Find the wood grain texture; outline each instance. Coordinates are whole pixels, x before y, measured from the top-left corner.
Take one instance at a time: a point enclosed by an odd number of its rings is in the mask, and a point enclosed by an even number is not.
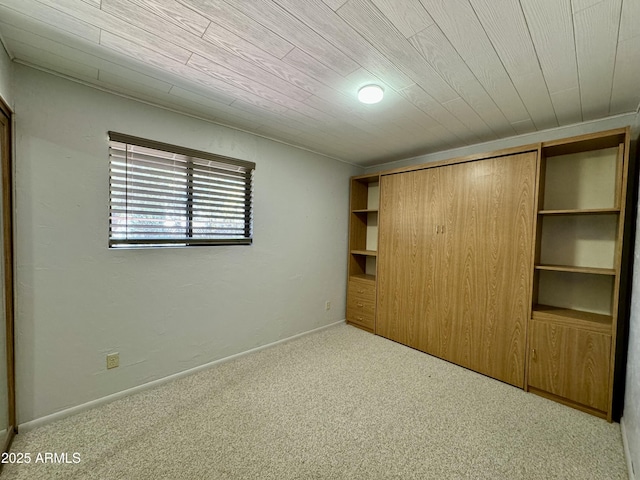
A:
[[[550,3],[543,0],[522,0],[521,4],[541,68],[550,93],[553,106],[560,124],[579,123],[582,119],[580,112],[580,102],[576,56],[574,41],[573,20],[570,0],[562,0]]]
[[[590,312],[585,312],[558,307],[548,305],[536,304],[532,311],[532,316],[533,320],[539,320],[574,328],[579,328],[583,330],[589,330],[610,335],[612,334],[612,329],[613,317],[610,315],[603,315]]]
[[[437,71],[483,119],[494,132],[502,134],[511,134],[515,133],[513,128],[502,112],[493,101],[437,25],[432,25],[409,38],[411,43]]]
[[[543,0],[522,0],[521,3],[527,25],[549,89],[551,93],[567,90],[578,86],[578,81],[575,48],[573,40],[573,21],[571,9],[571,0],[560,0],[550,3]]]
[[[335,47],[324,38],[277,4],[263,0],[247,0],[240,2],[226,2],[235,8],[275,33],[287,39],[294,45],[309,53],[326,65],[342,75],[346,75],[360,67],[358,64]]]
[[[636,89],[637,83],[637,79],[640,78],[640,51],[637,47],[638,43],[638,36],[630,39],[618,42],[616,54],[615,68],[609,113],[612,115],[634,111],[640,103],[640,90]]]
[[[393,63],[405,74],[411,78],[413,82],[417,83],[435,99],[441,103],[455,98],[459,95],[438,75],[428,63],[421,61],[419,53],[413,48],[406,38],[397,31],[384,15],[366,0],[349,0],[336,12],[344,20],[386,57],[394,59]]]
[[[276,0],[279,5],[291,12],[295,12],[295,16],[341,51],[345,52],[350,58],[358,59],[359,65],[379,78],[384,79],[384,84],[396,89],[403,88],[414,83],[397,65],[369,43],[338,15],[319,0],[308,0],[304,2],[299,2],[295,0]],[[340,12],[347,5],[340,6]],[[315,57],[320,61],[323,57]],[[351,73],[359,68],[355,68]]]
[[[211,21],[193,10],[174,0],[130,0],[130,2],[144,8],[154,15],[170,22],[185,30],[198,36],[202,36]]]
[[[185,63],[190,56],[190,52],[165,39],[142,28],[136,27],[125,19],[118,18],[102,10],[97,9],[85,3],[74,0],[42,0],[41,3],[61,11],[69,15],[81,18],[83,21],[101,29],[101,33],[108,32],[115,32],[130,41],[132,45],[137,45],[149,49],[180,62]]]
[[[595,1],[495,0],[245,0],[1,0],[0,23],[22,29],[31,39],[6,36],[8,51],[21,53],[20,61],[154,103],[210,119],[349,161],[369,165],[542,129],[635,110],[640,100],[639,67],[640,8],[636,0]],[[142,90],[135,83],[160,85],[162,81],[179,92],[190,91],[211,99],[223,98],[228,107],[217,111],[211,102],[199,103],[180,95],[167,96],[167,88]],[[385,101],[373,107],[357,104],[356,91],[367,83],[379,83],[386,89]],[[49,38],[75,49],[49,58],[31,49],[38,37]],[[208,72],[179,68],[175,62],[185,65],[192,56],[208,59]],[[95,48],[106,34],[127,40],[127,48]],[[111,62],[111,68],[94,67],[100,62],[79,52]],[[256,112],[254,123],[246,113]],[[148,83],[140,74],[156,79]],[[173,61],[159,61],[158,54]],[[275,109],[273,92],[279,94]],[[93,60],[83,68],[84,59]]]
[[[612,0],[599,3],[574,14],[575,34],[576,49],[583,117],[584,121],[608,115],[609,110],[618,37],[620,12],[622,0]]]
[[[73,15],[52,7],[54,6],[39,4],[26,4],[18,0],[6,0],[0,7],[1,18],[3,22],[14,25],[13,19],[17,16],[20,17],[30,17],[74,36],[82,38],[94,43],[98,43],[100,34],[100,29],[92,24],[73,16]],[[88,8],[90,8],[88,4],[84,4]]]
[[[398,30],[402,35],[408,38],[416,34],[428,26],[433,25],[434,21],[422,5],[419,0],[407,0],[403,2],[399,2],[392,0],[371,0],[380,11]]]
[[[468,1],[464,0],[420,0],[449,41],[510,122],[512,123],[530,120],[530,116],[483,27]]]
[[[334,10],[336,10],[342,6],[348,0],[322,0],[325,4]]]
[[[278,58],[283,57],[295,47],[282,37],[276,34],[259,23],[221,0],[176,0],[181,4],[197,12],[219,26],[219,34],[223,35],[227,32],[232,33],[235,38],[242,38]]]
[[[530,153],[383,176],[379,232],[378,301],[376,333],[520,387],[524,385],[525,324],[529,313],[530,271],[536,168],[536,153]]]
[[[435,281],[436,269],[434,263],[437,259],[435,225],[438,212],[433,210],[429,197],[435,191],[430,188],[437,183],[438,170],[427,170],[381,177],[381,187],[379,229],[378,288],[376,334],[422,350],[429,351],[424,345],[431,345],[427,318],[435,312],[436,286]]]
[[[376,288],[375,283],[356,277],[350,277],[348,282],[347,301],[347,307],[346,320],[350,323],[354,323],[373,330],[375,321],[375,298]]]
[[[609,370],[611,346],[611,336],[604,334],[533,320],[531,326],[529,377],[528,382],[530,386],[606,413],[609,409]]]
[[[195,63],[201,68],[196,68],[194,64],[186,65],[165,56],[150,49],[133,48],[129,40],[103,31],[100,44],[124,55],[130,55],[149,65],[170,70],[179,75],[189,75],[193,81],[204,87],[212,87],[221,93],[239,99],[263,109],[281,113],[287,112],[288,108],[271,101],[237,86],[226,82],[209,74],[207,67],[210,62],[205,59],[201,63]]]
[[[452,134],[467,144],[475,142],[480,142],[480,137],[466,127],[461,121],[445,108],[418,85],[413,85],[400,91],[399,93],[421,110],[437,121]]]
[[[530,153],[463,164],[454,167],[451,174],[460,185],[455,188],[457,201],[450,200],[454,210],[451,226],[445,236],[452,236],[452,252],[453,264],[450,291],[456,296],[453,301],[459,310],[454,325],[455,336],[463,341],[453,342],[448,356],[456,363],[464,364],[477,371],[521,387],[524,383],[524,354],[526,322],[529,312],[530,275],[536,168],[536,154]]]
[[[557,121],[550,97],[528,29],[525,19],[519,4],[510,0],[470,0],[477,15],[491,40],[493,47],[498,54],[525,105],[532,119],[538,128],[549,128],[557,126]]]

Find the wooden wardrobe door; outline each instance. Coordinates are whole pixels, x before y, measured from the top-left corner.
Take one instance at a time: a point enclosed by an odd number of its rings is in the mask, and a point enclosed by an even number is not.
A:
[[[433,334],[423,323],[432,315],[434,297],[435,263],[437,256],[434,252],[435,233],[437,213],[435,202],[430,198],[434,191],[431,185],[437,185],[438,169],[431,169],[381,177],[377,282],[378,287],[376,333],[395,341],[420,349],[429,344]]]
[[[447,215],[452,225],[448,230],[446,242],[452,244],[452,258],[449,265],[451,273],[448,285],[455,309],[454,317],[448,327],[451,337],[444,358],[492,377],[520,387],[524,386],[525,340],[526,324],[529,313],[530,274],[532,253],[536,165],[536,153],[526,153],[455,165],[450,171],[448,182],[455,182],[447,188],[456,195],[458,201],[450,203]]]

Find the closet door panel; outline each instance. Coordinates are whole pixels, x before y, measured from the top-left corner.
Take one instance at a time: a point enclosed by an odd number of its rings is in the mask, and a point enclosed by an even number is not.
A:
[[[434,298],[433,290],[435,274],[433,264],[436,258],[433,248],[435,232],[434,212],[429,209],[434,205],[429,198],[432,191],[430,186],[438,174],[435,170],[424,170],[397,175],[383,176],[381,180],[381,190],[379,224],[378,295],[376,333],[395,341],[420,349],[429,344],[434,334],[424,323],[428,317],[432,315]]]
[[[453,165],[439,168],[441,185],[441,191],[439,208],[441,212],[444,232],[438,236],[438,257],[436,273],[437,281],[437,310],[431,319],[438,333],[437,346],[431,353],[447,360],[467,366],[463,360],[464,352],[468,350],[469,336],[465,334],[463,326],[460,321],[460,303],[461,299],[459,271],[462,260],[460,256],[460,239],[458,231],[463,223],[460,196],[466,194],[464,183],[457,179],[461,165]]]
[[[492,377],[520,387],[524,386],[525,334],[529,309],[530,275],[533,233],[536,157],[534,152],[458,165],[453,178],[461,184],[458,189],[460,201],[455,230],[457,261],[453,267],[457,288],[458,312],[455,324],[458,343],[451,360]]]

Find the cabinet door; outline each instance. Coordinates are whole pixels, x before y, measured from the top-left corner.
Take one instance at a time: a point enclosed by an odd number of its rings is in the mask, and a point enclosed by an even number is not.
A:
[[[544,322],[532,320],[531,325],[529,371],[528,380],[529,386],[606,413],[608,409],[609,387],[609,371],[611,340],[610,335]]]
[[[536,153],[526,153],[455,165],[443,169],[447,176],[445,187],[446,224],[441,259],[440,276],[446,285],[442,296],[439,316],[443,358],[519,387],[524,387],[525,331],[529,313],[530,277],[532,256],[536,161]]]
[[[379,225],[378,284],[376,333],[380,335],[407,345],[425,350],[435,336],[425,321],[434,314],[436,255],[434,249],[436,221],[438,217],[438,204],[433,199],[438,183],[439,169],[424,170],[382,177],[381,182]]]

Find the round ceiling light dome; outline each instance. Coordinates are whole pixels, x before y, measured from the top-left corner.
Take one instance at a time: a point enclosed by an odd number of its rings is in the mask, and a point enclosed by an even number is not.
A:
[[[383,88],[377,85],[372,84],[370,85],[366,85],[359,89],[358,94],[358,98],[360,102],[367,104],[374,104],[379,102],[383,99],[384,92]]]

